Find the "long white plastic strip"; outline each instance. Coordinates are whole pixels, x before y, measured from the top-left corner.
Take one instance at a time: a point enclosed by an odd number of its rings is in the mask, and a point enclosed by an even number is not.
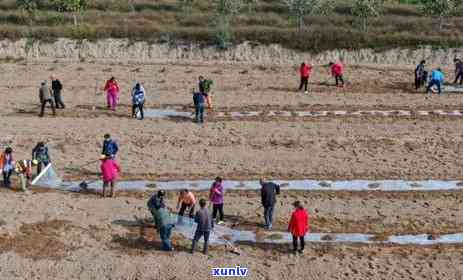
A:
[[[463,182],[454,180],[453,181],[437,180],[413,181],[397,180],[385,180],[379,181],[361,180],[339,181],[298,180],[276,180],[274,182],[280,185],[282,190],[321,191],[432,191],[455,190],[463,190]],[[122,190],[146,191],[163,189],[164,190],[174,190],[187,189],[197,191],[203,191],[209,189],[213,181],[202,180],[196,181],[141,181],[122,181],[117,183],[117,189]],[[259,181],[232,181],[223,181],[224,188],[230,190],[256,190],[260,189]],[[55,188],[72,191],[79,191],[79,181],[73,182],[64,182]],[[88,185],[88,189],[98,190],[102,190],[102,181],[96,181]]]
[[[36,184],[38,180],[40,180],[43,175],[47,172],[50,167],[51,169],[52,164],[50,163],[40,172],[41,173],[37,175],[31,183],[33,185],[35,185]]]
[[[242,119],[260,117],[258,116],[271,118],[280,117],[290,117],[307,118],[326,117],[330,116],[339,117],[365,116],[386,117],[392,117],[390,116],[399,117],[426,116],[433,115],[438,116],[463,117],[463,110],[431,110],[427,111],[421,110],[417,111],[405,110],[371,110],[343,111],[339,110],[327,111],[303,111],[299,110],[291,111],[286,111],[283,110],[279,111],[253,111],[215,112],[215,118],[222,118],[229,117],[233,119]],[[173,118],[178,117],[191,119],[195,116],[192,112],[180,111],[172,109],[144,109],[145,117],[150,118]]]

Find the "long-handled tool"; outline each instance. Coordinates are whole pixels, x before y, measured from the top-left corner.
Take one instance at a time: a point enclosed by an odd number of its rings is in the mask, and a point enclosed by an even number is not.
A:
[[[236,247],[228,240],[224,237],[223,237],[216,233],[214,229],[212,229],[212,232],[220,239],[225,242],[226,246],[227,247],[225,248],[230,247],[230,252],[235,254],[237,255],[241,255],[241,251]]]

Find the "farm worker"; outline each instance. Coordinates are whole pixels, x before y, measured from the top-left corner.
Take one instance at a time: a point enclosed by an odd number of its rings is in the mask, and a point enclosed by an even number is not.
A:
[[[144,117],[144,113],[143,109],[145,100],[145,91],[143,87],[140,83],[137,82],[132,90],[132,117],[137,118],[136,109],[138,109],[140,113],[141,121]]]
[[[16,174],[18,174],[20,180],[21,190],[25,192],[27,191],[27,188],[30,183],[30,181],[32,177],[32,166],[38,164],[38,160],[20,160],[16,162],[15,166],[15,170]]]
[[[198,123],[203,123],[204,121],[204,115],[205,99],[204,95],[200,92],[196,92],[193,88],[193,101],[195,109],[195,122]]]
[[[305,89],[305,93],[308,93],[308,82],[312,69],[312,65],[308,64],[307,65],[304,61],[301,65],[299,70],[300,74],[300,83],[299,90],[302,90],[303,86]]]
[[[182,219],[186,210],[189,209],[189,218],[193,218],[194,216],[194,212],[196,201],[194,194],[187,189],[182,189],[184,190],[181,190],[179,195],[176,208],[178,210],[180,207],[180,210],[178,214],[178,223],[182,223]]]
[[[463,83],[463,63],[461,60],[461,59],[456,58],[454,59],[455,67],[455,77],[454,84],[456,84],[459,80],[459,84],[462,85]]]
[[[174,225],[172,217],[169,211],[165,206],[164,201],[165,191],[161,190],[156,194],[152,196],[148,202],[148,207],[153,216],[155,226],[160,235],[160,237],[162,244],[162,250],[167,251],[172,251],[173,249],[170,240],[172,229],[176,225]]]
[[[107,187],[110,186],[110,197],[114,197],[114,191],[117,179],[121,170],[119,164],[114,160],[110,154],[106,154],[104,158],[101,159],[101,164],[100,166],[102,174],[103,180],[103,189],[102,196],[105,197]]]
[[[52,109],[53,115],[56,115],[56,112],[54,103],[51,96],[51,91],[47,84],[47,81],[43,81],[41,84],[41,86],[39,89],[39,97],[41,104],[41,110],[39,116],[39,117],[43,117],[46,104],[49,103]]]
[[[51,161],[50,159],[48,147],[46,146],[44,142],[38,142],[36,146],[33,148],[32,153],[32,160],[36,160],[37,162],[37,174],[38,176],[41,172],[43,167],[46,167]]]
[[[0,167],[2,172],[3,178],[3,183],[4,187],[9,188],[11,187],[11,182],[10,178],[13,172],[14,168],[14,164],[13,151],[11,147],[7,147],[4,151],[0,156]]]
[[[212,109],[212,97],[210,93],[210,90],[213,83],[213,81],[209,79],[205,79],[203,76],[199,76],[198,80],[199,82],[199,90],[201,94],[203,94],[206,100],[208,108],[211,109]]]
[[[120,88],[115,78],[111,77],[106,83],[104,89],[105,92],[106,90],[107,98],[107,107],[112,110],[115,111],[117,105]]]
[[[53,76],[51,76],[52,84],[52,90],[55,103],[57,109],[64,109],[65,107],[64,102],[63,104],[61,92],[63,88],[63,86],[59,79]]]
[[[196,244],[202,236],[204,239],[203,254],[208,254],[208,244],[210,232],[213,228],[213,221],[209,211],[206,207],[206,200],[201,198],[199,202],[200,208],[199,212],[197,210],[194,220],[196,224],[197,222],[197,227],[193,238],[191,252],[193,254],[195,250]]]
[[[274,207],[276,203],[276,195],[280,195],[280,186],[272,182],[267,182],[263,179],[260,179],[261,191],[261,202],[264,209],[264,213],[265,227],[270,230],[272,227]]]
[[[223,208],[224,198],[224,189],[222,183],[222,178],[220,177],[216,177],[210,189],[209,195],[209,199],[213,207],[213,219],[217,219],[217,213],[219,213],[218,221],[217,224],[223,224],[224,214]]]
[[[415,89],[417,90],[426,83],[427,77],[427,72],[425,69],[425,65],[426,61],[424,60],[423,60],[416,66],[415,71]]]
[[[340,86],[343,87],[344,85],[343,75],[344,67],[342,63],[340,62],[335,63],[331,62],[330,61],[329,66],[330,66],[331,74],[335,79],[336,86],[339,86],[339,81],[341,84]]]
[[[430,81],[427,88],[426,92],[430,94],[431,94],[431,90],[433,86],[437,86],[439,96],[441,93],[441,87],[444,81],[444,75],[441,70],[442,69],[438,68],[433,70],[432,69]]]
[[[117,143],[113,140],[111,139],[111,135],[109,134],[105,134],[104,137],[102,152],[102,155],[106,155],[107,154],[111,155],[112,158],[115,158],[118,151],[118,147]]]
[[[292,212],[290,221],[288,227],[288,232],[292,233],[293,243],[293,249],[295,254],[298,250],[298,238],[300,242],[300,246],[299,253],[303,253],[304,249],[305,241],[305,234],[309,232],[309,216],[306,210],[302,206],[299,200],[293,203],[295,210]]]
[[[154,216],[153,210],[154,211],[155,211],[161,207],[165,207],[164,199],[165,195],[165,191],[163,190],[159,190],[156,194],[152,195],[150,199],[148,201],[147,205],[153,216]]]

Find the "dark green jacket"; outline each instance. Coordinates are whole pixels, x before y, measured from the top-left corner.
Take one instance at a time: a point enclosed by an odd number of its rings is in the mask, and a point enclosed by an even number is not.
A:
[[[151,208],[153,209],[150,209],[154,219],[155,226],[158,231],[164,226],[169,224],[173,224],[173,219],[171,214],[167,208],[163,207],[158,209]]]

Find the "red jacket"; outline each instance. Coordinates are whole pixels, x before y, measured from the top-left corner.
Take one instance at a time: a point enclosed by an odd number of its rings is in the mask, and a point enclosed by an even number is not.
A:
[[[302,208],[303,209],[297,209],[292,213],[290,221],[288,227],[288,231],[294,236],[299,237],[304,236],[308,231],[309,233],[309,216],[306,210]]]
[[[304,65],[300,67],[300,73],[301,77],[304,77],[305,78],[310,76],[312,69],[312,65],[308,64],[304,64]]]
[[[334,64],[331,67],[331,72],[333,76],[341,76],[343,73],[343,69],[344,67],[342,63],[340,62],[338,62]]]

